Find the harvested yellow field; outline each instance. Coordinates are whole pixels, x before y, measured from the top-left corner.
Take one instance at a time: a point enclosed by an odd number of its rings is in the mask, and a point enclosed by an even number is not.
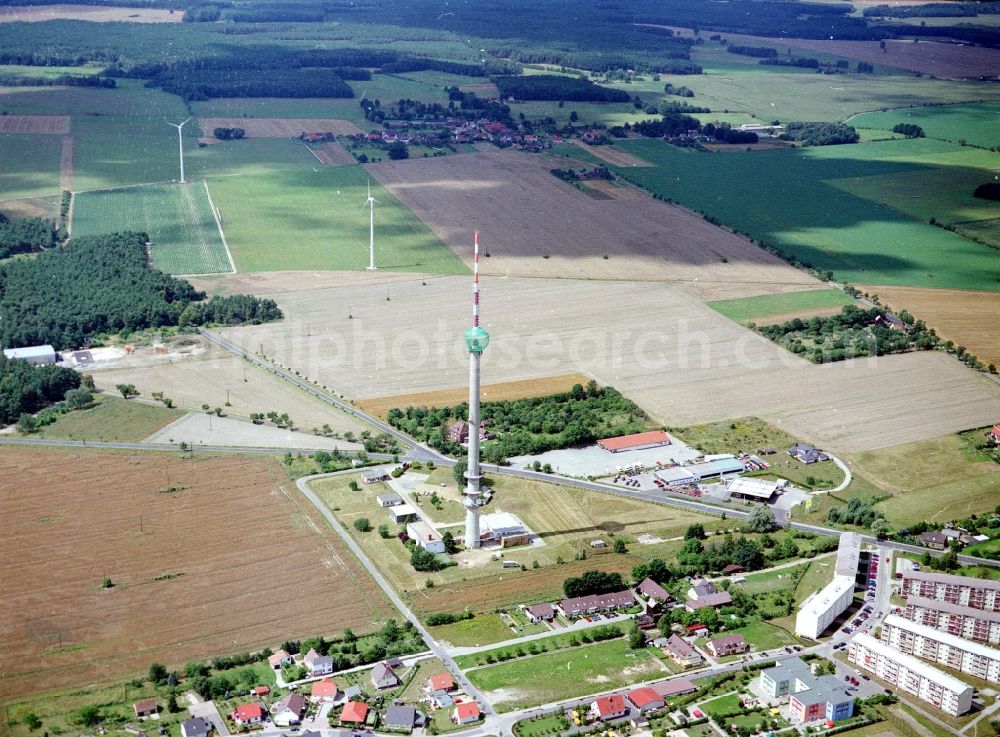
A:
[[[680,426],[744,416],[759,416],[797,436],[834,451],[860,451],[919,440],[994,422],[1000,411],[1000,386],[942,353],[916,353],[818,366],[807,362],[724,317],[678,287],[652,282],[609,282],[483,277],[482,319],[493,341],[483,358],[483,381],[489,383],[535,380],[577,372],[623,391],[662,423]],[[264,354],[355,401],[466,386],[469,361],[461,337],[469,322],[469,280],[460,276],[431,280],[414,279],[386,284],[362,284],[274,295],[287,317],[282,323],[220,330],[223,335],[251,351],[263,347]]]
[[[484,385],[481,388],[481,398],[483,402],[511,400],[549,395],[569,391],[574,384],[585,385],[591,380],[588,376],[578,373]],[[374,398],[355,401],[355,405],[366,412],[384,419],[389,410],[396,407],[420,406],[439,407],[454,406],[468,400],[469,394],[468,386],[450,389]]]
[[[908,287],[867,286],[860,289],[864,292],[878,294],[882,302],[895,310],[906,310],[936,330],[941,337],[962,346],[985,363],[1000,364],[1000,292],[986,292]]]
[[[33,6],[33,5],[0,7],[0,23],[9,22],[40,22],[60,19],[96,22],[173,23],[181,23],[183,13],[164,9],[120,7],[108,7],[89,5],[63,4]]]
[[[597,199],[551,175],[551,159],[513,151],[490,151],[466,155],[378,163],[367,167],[374,177],[412,210],[463,259],[471,265],[472,227],[481,230],[484,255],[481,265],[484,275],[617,280],[649,280],[678,285],[705,301],[824,287],[821,283],[733,233],[717,227],[684,209],[644,196],[637,199]]]

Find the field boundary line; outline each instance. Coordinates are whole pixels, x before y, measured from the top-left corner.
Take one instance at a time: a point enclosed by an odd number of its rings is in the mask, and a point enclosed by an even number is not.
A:
[[[231,273],[236,273],[236,269],[222,226],[219,216],[209,191],[207,180],[203,180],[203,183],[211,210],[217,226],[231,269]]]
[[[325,166],[327,165],[318,155],[315,151],[308,146],[304,141],[302,144],[316,159],[320,163]]]

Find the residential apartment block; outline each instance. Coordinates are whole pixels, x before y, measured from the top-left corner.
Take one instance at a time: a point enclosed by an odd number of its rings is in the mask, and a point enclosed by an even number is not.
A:
[[[798,658],[793,658],[761,672],[760,682],[762,690],[773,698],[789,697],[789,707],[793,720],[802,723],[823,720],[837,721],[851,717],[854,709],[854,697],[847,692],[842,683],[833,675],[814,676],[808,664]]]
[[[929,703],[952,716],[961,715],[971,710],[973,687],[911,655],[902,652],[866,634],[857,634],[850,641],[847,659],[859,667],[894,685],[899,689]]]
[[[974,609],[934,599],[910,595],[907,599],[904,615],[907,619],[968,640],[996,645],[1000,644],[1000,613]]]
[[[933,599],[964,607],[996,613],[1000,611],[1000,581],[988,580],[932,572],[916,571],[903,572],[901,591],[901,595]]]
[[[818,639],[821,635],[851,603],[855,589],[858,584],[861,559],[861,537],[856,533],[843,533],[841,536],[832,580],[821,590],[811,595],[801,606],[796,616],[795,633],[811,639]]]
[[[1000,683],[1000,650],[931,628],[896,615],[890,615],[883,621],[881,635],[883,641],[905,653],[934,662],[952,669],[992,683]]]

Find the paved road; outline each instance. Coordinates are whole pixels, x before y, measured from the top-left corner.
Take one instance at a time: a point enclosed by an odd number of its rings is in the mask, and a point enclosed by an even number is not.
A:
[[[298,488],[323,516],[368,571],[390,600],[405,618],[412,623],[430,649],[442,662],[467,694],[477,701],[487,718],[495,714],[491,705],[473,685],[457,665],[452,657],[430,634],[424,625],[410,609],[360,547],[336,519],[327,506],[309,487],[311,480],[325,477],[325,474],[299,478],[296,482]]]
[[[76,440],[21,437],[0,437],[0,445],[14,445],[52,447],[70,447],[178,452],[180,444]],[[188,446],[190,452],[229,452],[270,455],[283,455],[290,452],[308,454],[321,450],[330,453],[329,449],[284,448],[272,448],[206,445]],[[361,451],[341,450],[342,455],[348,456],[365,455],[370,458],[391,461],[394,455],[379,453],[365,453]],[[354,468],[349,472],[356,472]]]

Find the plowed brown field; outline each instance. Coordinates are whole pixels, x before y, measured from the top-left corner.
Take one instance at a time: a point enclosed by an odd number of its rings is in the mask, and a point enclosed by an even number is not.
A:
[[[179,666],[186,661],[269,646],[288,638],[340,631],[345,627],[367,630],[390,614],[388,601],[345,547],[285,477],[276,460],[234,457],[185,460],[163,454],[7,447],[0,454],[0,513],[5,531],[0,543],[0,697],[117,678],[144,671],[152,661]],[[105,575],[115,587],[101,589]]]
[[[936,330],[945,339],[963,346],[985,363],[994,363],[1000,365],[1000,293],[926,288],[874,286],[860,287],[865,292],[878,294],[882,301],[895,310],[907,310]]]
[[[70,117],[62,115],[2,115],[0,119],[0,133],[54,134],[64,135],[70,133]]]
[[[596,199],[551,175],[552,161],[540,156],[510,151],[492,151],[466,155],[379,163],[366,168],[464,259],[471,261],[471,229],[481,229],[485,256],[480,265],[485,275],[657,281],[674,283],[702,299],[709,300],[788,292],[822,286],[818,281],[732,233],[711,224],[684,209],[646,197],[626,200]]]
[[[311,149],[315,156],[325,165],[351,164],[355,163],[354,157],[346,150],[336,143],[325,143],[312,146]]]
[[[353,135],[361,132],[354,124],[346,120],[334,119],[258,118],[223,118],[198,118],[199,125],[206,136],[211,136],[216,128],[233,128],[238,127],[244,129],[246,137],[295,137],[303,133],[320,133],[331,132],[337,135]]]

